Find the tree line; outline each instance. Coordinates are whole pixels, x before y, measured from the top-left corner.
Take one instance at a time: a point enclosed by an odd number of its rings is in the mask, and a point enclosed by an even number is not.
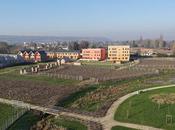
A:
[[[10,45],[6,42],[1,42],[0,40],[0,54],[16,54],[20,48],[22,46],[18,45]]]

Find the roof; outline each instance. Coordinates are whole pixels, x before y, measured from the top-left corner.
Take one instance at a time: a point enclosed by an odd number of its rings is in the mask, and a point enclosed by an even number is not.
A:
[[[121,45],[117,44],[119,45],[108,45],[108,47],[130,47],[130,45]]]
[[[25,53],[24,52],[30,53],[33,52],[34,53],[39,52],[41,54],[46,54],[46,52],[42,50],[37,50],[39,51],[35,50],[20,50],[19,52]]]
[[[106,48],[87,48],[85,49],[81,49],[84,50],[101,50]]]
[[[41,54],[46,54],[46,52],[44,51],[35,51]]]
[[[47,52],[48,53],[80,53],[80,51],[72,51],[61,49],[60,50]]]

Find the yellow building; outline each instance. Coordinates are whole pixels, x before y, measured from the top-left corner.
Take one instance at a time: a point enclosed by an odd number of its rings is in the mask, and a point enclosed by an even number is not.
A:
[[[125,62],[129,61],[130,57],[130,46],[128,45],[110,45],[112,46],[108,46],[108,60],[114,62],[114,63],[119,62]]]
[[[57,52],[48,52],[47,55],[50,59],[57,58],[64,58],[67,57],[65,58],[75,59],[79,59],[80,57],[80,52],[70,51],[59,51]]]

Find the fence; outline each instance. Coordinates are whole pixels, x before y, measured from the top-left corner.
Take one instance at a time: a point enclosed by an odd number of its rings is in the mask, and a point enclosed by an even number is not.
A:
[[[40,72],[36,74],[39,75],[44,75],[52,78],[65,79],[77,80],[81,81],[86,79],[82,76],[69,75],[61,74],[57,74],[44,72]]]
[[[8,130],[6,129],[10,128],[11,125],[15,123],[13,122],[15,122],[22,116],[27,112],[27,109],[21,109],[20,107],[20,110],[15,111],[15,109],[14,107],[13,115],[6,120],[5,119],[2,126],[0,126],[0,130]]]

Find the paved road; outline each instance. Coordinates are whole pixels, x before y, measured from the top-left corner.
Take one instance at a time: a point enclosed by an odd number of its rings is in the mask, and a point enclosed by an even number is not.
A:
[[[125,123],[117,121],[114,120],[114,116],[116,111],[121,103],[122,103],[127,99],[133,96],[138,94],[139,92],[140,91],[144,92],[154,90],[163,88],[167,88],[174,87],[175,85],[174,83],[173,85],[169,85],[157,87],[150,88],[141,90],[130,93],[120,98],[111,105],[111,106],[104,117],[99,118],[95,118],[95,117],[78,114],[69,112],[63,112],[58,109],[54,109],[45,107],[38,106],[27,103],[25,103],[21,101],[11,100],[0,98],[0,102],[3,103],[14,105],[25,108],[41,111],[45,113],[46,113],[57,116],[61,115],[66,116],[68,116],[81,119],[88,121],[93,121],[99,123],[101,123],[104,129],[105,130],[112,130],[110,129],[114,126],[122,126],[136,129],[145,130],[163,130],[161,129],[152,127],[143,125],[129,123]]]

